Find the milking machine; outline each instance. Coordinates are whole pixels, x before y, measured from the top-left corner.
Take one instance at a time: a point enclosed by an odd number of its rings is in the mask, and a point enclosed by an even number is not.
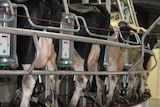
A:
[[[16,62],[16,35],[3,33],[0,33],[0,66],[11,66],[9,65]],[[16,9],[9,0],[1,0],[0,3],[0,25],[4,27],[16,27],[17,25],[17,19],[14,15],[15,12],[16,14]]]
[[[16,35],[1,32],[0,35],[0,69],[3,70],[4,70],[4,75],[6,69],[11,69],[12,64],[15,64],[17,60],[16,59]],[[17,9],[16,8],[9,0],[0,0],[0,26],[7,27],[16,27],[17,25],[17,18],[12,14],[16,14]],[[12,98],[16,88],[16,76],[0,76],[0,94],[1,92],[0,98],[1,106],[5,105],[4,104],[4,103],[8,103],[11,99]]]
[[[59,51],[58,64],[59,62],[58,66],[61,67],[65,67],[69,66],[68,67],[72,64],[73,64],[73,55],[74,45],[73,41],[69,40],[60,40],[59,45]],[[75,22],[73,14],[65,13],[64,14],[63,12],[62,17],[60,28],[64,29],[62,28],[74,29],[74,20]],[[69,34],[74,35],[74,32],[72,31],[60,31],[60,33],[65,34]]]
[[[63,40],[59,40],[59,48],[58,61],[58,65],[57,65],[59,70],[71,70],[71,65],[74,63],[73,60],[74,43],[74,42],[70,40],[66,40],[62,39]],[[66,106],[67,105],[69,101],[69,94],[73,87],[71,85],[73,81],[71,77],[69,76],[65,76],[64,80],[62,87],[62,89],[66,89],[64,90],[60,90],[62,91],[61,93],[65,95],[65,99],[62,95],[63,102],[63,104],[64,102]],[[62,16],[60,28],[74,29],[74,24],[75,20],[73,14],[67,13],[63,13]],[[60,33],[65,34],[69,34],[74,35],[74,32],[72,31],[60,31]]]
[[[59,46],[58,63],[58,68],[61,70],[71,70],[71,67],[74,62],[73,59],[74,45],[74,41],[68,40],[67,40],[61,39],[63,40],[59,40]],[[74,35],[74,31],[73,31],[75,28],[75,18],[74,14],[70,13],[69,10],[68,6],[68,2],[67,0],[63,0],[64,12],[63,14],[62,12],[62,17],[60,27],[62,29],[71,29],[68,31],[60,31],[61,34],[69,34]],[[66,96],[62,96],[61,99],[62,100],[64,105],[68,105],[69,99],[70,101],[69,97],[71,93],[71,89],[72,91],[74,87],[72,87],[73,83],[73,79],[72,76],[65,76],[65,78],[63,78],[63,82],[61,83],[64,85],[61,85],[61,89],[65,89],[66,90],[61,90],[61,94]],[[77,32],[79,29],[78,27],[78,29]]]

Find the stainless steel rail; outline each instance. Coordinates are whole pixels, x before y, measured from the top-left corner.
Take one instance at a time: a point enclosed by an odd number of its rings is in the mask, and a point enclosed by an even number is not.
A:
[[[143,36],[142,44],[142,48],[141,46],[137,46],[129,45],[121,43],[105,40],[101,39],[97,39],[88,37],[77,36],[73,35],[56,33],[50,32],[46,32],[34,30],[23,29],[19,28],[5,27],[0,26],[0,32],[14,34],[24,36],[34,36],[35,38],[35,35],[41,37],[46,37],[58,39],[64,39],[83,42],[99,44],[107,45],[112,46],[120,47],[130,49],[135,49],[141,51],[142,51],[144,57],[144,52],[146,52],[154,56],[155,61],[156,63],[150,70],[146,71],[133,71],[134,67],[135,67],[139,60],[133,65],[135,66],[128,70],[132,72],[122,71],[124,72],[119,71],[109,72],[108,71],[102,72],[103,71],[97,72],[83,72],[85,71],[80,72],[70,71],[59,72],[53,71],[55,72],[43,71],[39,71],[33,70],[35,64],[37,59],[38,59],[38,54],[40,53],[37,53],[37,58],[35,58],[35,62],[31,63],[33,64],[31,68],[30,67],[29,72],[16,70],[18,72],[14,72],[14,70],[0,70],[0,75],[26,75],[30,74],[35,75],[39,74],[42,75],[48,75],[52,74],[57,75],[79,75],[83,74],[88,75],[103,75],[120,74],[137,73],[143,73],[150,72],[157,64],[156,58],[155,57],[152,51],[151,51],[144,49],[144,43],[143,43],[145,36]],[[35,42],[35,44],[39,44],[37,43]],[[38,50],[38,46],[37,49]],[[40,51],[36,51],[38,52]],[[35,71],[37,72],[34,72]]]
[[[68,70],[62,71],[63,70],[55,71],[50,71],[38,70],[34,70],[31,72],[30,72],[23,70],[0,70],[0,75],[122,75],[129,74],[129,73],[128,71],[95,71],[97,72],[93,71],[88,71],[90,72],[82,71],[66,71]],[[143,71],[134,71],[130,72],[131,75],[132,74],[145,73],[150,72],[149,70],[145,71],[141,70]]]
[[[14,72],[14,70],[0,70],[0,75],[30,75],[28,74],[37,75],[37,74],[44,75],[42,74],[47,75],[53,74],[56,75],[79,75],[83,74],[88,75],[104,75],[119,74],[138,73],[144,73],[149,72],[156,67],[157,63],[157,61],[155,57],[153,52],[144,48],[144,40],[151,30],[156,26],[160,19],[160,16],[151,26],[147,31],[142,37],[141,43],[141,47],[140,45],[133,46],[135,45],[131,45],[115,42],[111,41],[102,39],[98,39],[89,37],[77,36],[73,35],[65,34],[50,32],[46,32],[34,30],[25,29],[8,27],[4,27],[0,26],[0,32],[24,36],[33,36],[35,46],[36,50],[36,54],[35,58],[30,67],[28,71],[29,72],[16,70],[18,72]],[[45,37],[58,39],[62,39],[75,41],[84,42],[90,43],[107,45],[111,46],[120,47],[128,49],[135,49],[142,52],[140,53],[142,53],[140,57],[133,65],[129,70],[129,72],[127,71],[122,71],[101,72],[103,71],[97,72],[86,72],[82,71],[78,72],[72,71],[62,71],[58,72],[44,71],[45,72],[33,70],[36,63],[37,63],[40,53],[39,47],[38,44],[37,36],[41,37]],[[143,57],[145,52],[150,54],[154,56],[155,62],[156,63],[150,70],[146,71],[133,71],[137,64],[139,64],[140,61]],[[19,7],[23,7],[27,15],[29,23],[34,27],[42,29],[48,29],[64,31],[70,31],[73,29],[63,29],[55,27],[50,26],[46,26],[36,25],[31,21],[30,16],[28,10],[26,6],[22,4],[15,4]],[[78,18],[81,19],[86,27],[86,31],[92,36],[100,36],[97,34],[91,33],[87,27],[87,25],[84,18],[80,16],[76,16],[75,14],[75,18],[77,25],[78,23],[78,27],[80,27],[79,25]],[[80,28],[72,30],[75,31],[73,32],[79,31]],[[109,36],[105,35],[100,35],[101,36],[106,37],[106,36],[110,38]]]
[[[33,34],[33,40],[36,51],[35,59],[33,61],[31,65],[28,70],[29,73],[32,72],[32,71],[37,63],[40,56],[40,47],[39,46],[37,34]]]
[[[46,32],[35,30],[24,29],[20,28],[4,27],[0,26],[0,32],[12,34],[24,36],[33,36],[31,35],[37,34],[37,36],[41,37],[45,37],[59,39],[63,39],[76,41],[83,42],[91,43],[100,44],[113,46],[125,48],[132,49],[140,49],[140,46],[136,46],[124,44],[122,43],[114,42],[102,39],[98,39],[89,37],[83,37],[83,35],[79,36],[72,35],[68,34],[63,34],[51,32]]]

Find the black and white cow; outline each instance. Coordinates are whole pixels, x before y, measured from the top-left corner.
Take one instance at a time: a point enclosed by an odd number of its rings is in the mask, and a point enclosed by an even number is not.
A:
[[[74,70],[79,71],[98,71],[105,70],[103,65],[104,61],[105,47],[105,45],[101,45],[88,43],[84,43],[83,41],[81,42],[75,42],[74,45],[76,52],[75,50],[74,60],[75,64],[73,66]],[[108,12],[105,7],[106,6],[101,5],[83,4],[73,4],[68,7],[70,7],[70,11],[76,14],[76,15],[84,17],[89,27],[88,28],[92,33],[104,35],[108,36],[108,31],[103,30],[99,30],[102,29],[109,29],[110,23],[110,16]],[[87,83],[88,79],[91,82],[93,78],[92,77],[92,76],[88,78],[84,75],[78,75],[76,78],[75,86],[75,90],[72,98],[69,104],[69,107],[76,107],[77,104],[81,94],[84,88],[85,90]],[[98,103],[102,105],[102,88],[100,80],[98,76],[96,76],[97,95],[97,99]],[[75,35],[90,37],[94,37],[95,36],[91,35],[86,31],[85,27],[82,27],[79,32],[76,32]],[[84,26],[82,20],[79,20],[81,25]],[[101,37],[95,37],[98,38],[103,38]],[[99,29],[95,29],[98,28],[100,28]]]
[[[10,2],[17,3],[21,3],[27,6],[30,15],[33,22],[34,23],[38,25],[49,26],[56,26],[55,24],[50,22],[51,21],[33,20],[34,19],[32,18],[50,20],[59,21],[61,20],[62,10],[61,6],[60,5],[57,0],[25,0],[19,1],[13,0]],[[33,61],[36,53],[35,52],[35,47],[33,41],[33,37],[17,35],[17,55],[18,57],[19,69],[29,70],[28,69]],[[37,64],[36,64],[35,68],[42,68],[46,66],[48,66],[48,69],[52,71],[53,71],[57,70],[56,61],[56,54],[54,50],[54,47],[52,38],[39,37],[40,55],[40,57]],[[22,86],[18,85],[18,88],[22,88],[22,93],[23,91],[20,107],[29,107],[29,105],[31,97],[35,84],[36,84],[37,76],[29,75],[25,75],[24,77],[23,75]],[[34,27],[30,24],[25,16],[26,16],[25,12],[23,8],[19,7],[17,10],[18,17],[17,18],[17,27],[20,28],[38,30],[44,30],[46,31],[48,29],[39,29]],[[53,98],[56,97],[55,92],[55,86],[56,82],[55,80],[55,76],[51,75],[50,78],[51,89],[52,95],[52,106],[58,106],[58,103],[56,99]],[[18,81],[21,85],[21,77],[19,77]],[[23,16],[24,17],[19,17],[19,16]]]
[[[149,74],[147,73],[143,73],[141,74],[129,74],[128,77],[128,84],[127,88],[126,97],[128,100],[133,100],[133,98],[137,99],[137,100],[143,97],[145,93],[146,84],[147,80]],[[122,24],[125,26],[120,26],[120,30],[122,30],[122,35],[125,37],[123,38],[128,38],[129,41],[135,42],[137,41],[135,37],[134,35],[133,37],[133,33],[127,33],[128,32],[131,30],[135,32],[139,38],[139,42],[138,44],[134,44],[128,43],[131,45],[140,45],[141,43],[141,39],[144,32],[147,30],[142,27],[138,27],[134,25],[125,23],[127,24]],[[149,68],[150,59],[151,55],[147,53],[145,53],[143,58],[142,59],[139,63],[138,66],[137,64],[133,70],[137,71],[144,70],[148,70]],[[151,50],[153,49],[155,44],[157,43],[157,39],[155,35],[147,35],[147,36],[144,41],[144,48]],[[128,55],[129,53],[129,58],[128,60],[130,64],[134,64],[137,61],[141,54],[141,52],[134,49],[129,49]],[[123,31],[127,31],[126,33]]]

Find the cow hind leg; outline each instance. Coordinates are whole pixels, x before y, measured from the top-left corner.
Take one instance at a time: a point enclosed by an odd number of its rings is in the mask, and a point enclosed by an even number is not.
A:
[[[87,77],[84,75],[77,75],[75,79],[76,79],[75,82],[75,89],[72,97],[68,106],[69,107],[76,107],[79,99],[82,93],[82,90],[86,88],[86,85],[88,81]],[[84,61],[77,52],[78,51],[74,50],[74,54],[73,59],[75,63],[73,65],[73,69],[76,71],[84,71]]]
[[[115,91],[116,85],[118,81],[118,77],[115,75],[108,75],[109,85],[109,89],[108,93],[106,97],[106,101],[104,103],[104,107],[109,107],[109,105],[110,105],[113,98],[114,93]]]
[[[96,79],[97,91],[96,99],[98,104],[102,106],[102,102],[103,88],[103,81],[98,77],[100,76],[96,76]]]
[[[142,73],[140,76],[140,83],[141,81],[140,85],[139,96],[141,98],[147,95],[151,95],[149,93],[145,94],[146,92],[145,93],[146,89],[147,82],[146,84],[148,77],[149,74],[147,73]]]
[[[136,92],[139,81],[138,83],[138,75],[136,74],[129,74],[128,81],[128,85],[125,97],[126,98],[130,100],[134,100],[139,98],[138,97],[137,92]]]
[[[37,77],[36,77],[32,75],[27,75],[23,77],[22,84],[22,91],[23,89],[22,100],[20,106],[21,107],[29,107],[30,105],[29,106],[31,97],[36,81]],[[24,67],[24,70],[29,70],[27,69],[31,66],[29,64],[27,65],[22,66]]]
[[[110,47],[109,50],[109,61],[111,64],[111,65],[107,67],[108,71],[114,71],[112,72],[117,71],[120,69],[122,69],[122,67],[124,63],[123,59],[124,60],[122,57],[124,57],[124,55],[122,51],[121,52],[120,48],[114,47]],[[108,75],[108,81],[109,87],[108,94],[106,96],[104,107],[108,107],[113,99],[113,98],[117,84],[119,79],[117,75]]]
[[[95,44],[93,44],[90,51],[87,62],[88,66],[88,71],[95,71],[95,73],[98,69],[98,62],[97,64],[100,54],[100,46]],[[101,105],[102,105],[102,86],[103,84],[98,75],[95,76],[96,80],[97,92],[96,99],[98,104]],[[89,80],[90,82],[90,84],[92,84],[92,80],[93,76],[90,76]]]
[[[61,82],[59,79],[59,76],[51,75],[49,77],[50,81],[50,85],[52,97],[52,102],[51,106],[54,107],[58,107],[58,97],[57,97],[59,94],[60,81]],[[48,60],[47,65],[49,71],[56,71],[57,70],[56,61],[56,54],[54,50],[54,46],[52,44],[51,47],[49,49],[49,56]]]

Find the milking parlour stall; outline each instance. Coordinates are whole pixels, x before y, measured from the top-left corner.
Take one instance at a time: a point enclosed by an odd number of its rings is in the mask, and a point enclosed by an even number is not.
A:
[[[155,107],[151,104],[152,92],[148,84],[149,73],[155,69],[159,65],[153,49],[159,48],[159,31],[160,17],[155,18],[150,26],[146,27],[144,22],[149,20],[140,21],[146,16],[141,17],[138,10],[132,0],[50,0],[0,0],[0,107]]]

